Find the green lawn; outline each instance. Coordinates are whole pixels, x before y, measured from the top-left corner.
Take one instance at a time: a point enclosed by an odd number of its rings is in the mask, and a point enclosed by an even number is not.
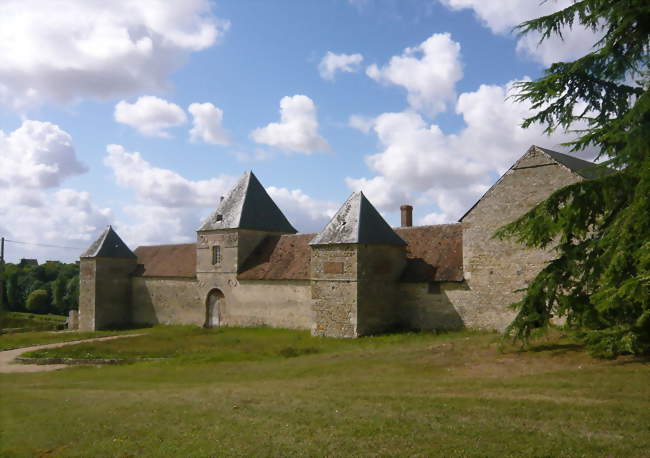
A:
[[[134,334],[148,332],[148,328],[141,330],[133,330],[82,332],[67,332],[41,331],[13,333],[0,335],[0,351],[25,347],[35,345],[70,341],[124,334]]]
[[[594,360],[570,342],[557,339],[524,354],[510,348],[500,352],[497,335],[484,333],[402,334],[350,340],[312,338],[305,332],[263,328],[210,330],[185,327],[151,328],[147,336],[93,344],[58,348],[57,355],[85,355],[129,358],[142,354],[166,359],[117,366],[77,367],[56,372],[25,374],[0,374],[1,424],[0,453],[9,456],[380,456],[649,456],[650,447],[650,363],[626,358],[616,361]]]
[[[12,329],[35,330],[54,330],[66,323],[66,316],[48,314],[46,315],[28,313],[16,312],[9,312],[0,310],[0,329]]]

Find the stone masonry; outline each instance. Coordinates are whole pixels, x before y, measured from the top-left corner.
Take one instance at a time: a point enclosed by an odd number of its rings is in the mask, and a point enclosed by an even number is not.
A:
[[[197,244],[167,245],[139,247],[133,253],[109,226],[81,257],[80,270],[79,330],[91,330],[132,324],[188,324],[212,326],[269,326],[312,330],[312,335],[347,338],[380,333],[395,329],[458,329],[464,327],[503,330],[515,315],[507,306],[521,298],[521,291],[554,255],[551,251],[528,250],[512,241],[499,241],[492,237],[498,228],[516,219],[559,188],[592,177],[591,163],[533,145],[456,224],[411,227],[412,206],[402,205],[403,228],[392,229],[362,193],[353,193],[319,234],[298,234],[251,171],[245,174],[197,231]]]

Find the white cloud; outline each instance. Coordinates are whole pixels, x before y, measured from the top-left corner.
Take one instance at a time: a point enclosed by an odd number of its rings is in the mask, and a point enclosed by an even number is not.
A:
[[[170,137],[166,129],[180,125],[187,121],[187,117],[182,108],[175,104],[154,96],[141,96],[132,104],[122,100],[115,106],[114,117],[116,121],[130,126],[134,128],[143,135],[147,136]]]
[[[195,208],[173,207],[168,207],[152,204],[136,204],[127,206],[123,209],[130,221],[119,221],[116,226],[119,234],[132,249],[142,245],[181,243],[192,243],[196,241],[195,231],[200,225],[202,217],[208,216]]]
[[[213,16],[209,0],[189,0],[181,2],[172,2],[165,0],[114,0],[110,1],[90,0],[86,1],[68,0],[47,1],[37,0],[4,0],[0,5],[0,53],[3,59],[0,69],[0,102],[19,109],[46,101],[66,102],[85,97],[104,99],[132,94],[140,91],[166,88],[166,77],[182,63],[187,54],[210,47],[228,29],[229,23]]]
[[[180,243],[193,241],[195,237],[194,232],[210,211],[217,207],[220,197],[228,192],[239,178],[225,175],[208,180],[190,180],[171,170],[154,167],[142,158],[138,152],[128,153],[121,145],[108,145],[104,162],[113,172],[118,185],[134,190],[138,203],[124,207],[130,221],[119,221],[118,228],[120,233],[131,246],[156,243]],[[285,188],[271,186],[266,188],[268,193],[300,232],[320,230],[339,207],[336,203],[316,200],[298,189],[290,190]]]
[[[224,175],[207,180],[191,181],[171,170],[154,167],[137,152],[129,153],[120,145],[107,145],[108,154],[104,160],[105,165],[111,168],[118,184],[133,190],[140,201],[166,207],[215,207],[219,201],[219,197],[229,190],[235,181],[234,177]]]
[[[226,129],[222,127],[223,117],[223,111],[217,107],[210,103],[194,103],[189,106],[188,111],[193,115],[193,126],[190,132],[190,139],[193,141],[202,141],[206,143],[220,145],[230,145],[229,135]]]
[[[291,97],[285,96],[280,100],[280,109],[281,121],[277,123],[271,123],[264,127],[255,129],[251,134],[251,138],[256,142],[278,148],[282,150],[308,154],[321,151],[329,151],[329,146],[325,139],[319,135],[316,108],[312,100],[304,95],[295,95]]]
[[[289,220],[296,228],[300,232],[320,232],[341,205],[333,202],[316,200],[309,196],[299,189],[290,190],[286,188],[270,186],[266,188],[268,193]]]
[[[10,262],[15,262],[24,257],[38,258],[39,262],[51,259],[70,262],[78,258],[96,234],[109,224],[112,218],[112,211],[107,208],[101,208],[94,204],[89,193],[68,189],[60,189],[51,193],[36,189],[29,189],[30,201],[8,198],[0,199],[0,220],[3,224],[3,235],[10,240],[16,240],[22,242],[69,247],[74,249],[7,243],[6,254]],[[22,193],[15,188],[10,188],[4,197]]]
[[[410,105],[415,109],[431,115],[444,111],[449,101],[453,100],[455,93],[455,84],[461,79],[463,74],[460,59],[460,46],[457,42],[453,41],[448,33],[434,34],[418,46],[405,49],[402,55],[392,57],[387,65],[380,67],[374,64],[368,67],[366,72],[368,76],[379,82],[400,86],[406,89],[408,93],[407,99]]]
[[[570,0],[530,1],[512,0],[438,0],[452,10],[472,9],[480,21],[494,33],[504,35],[510,34],[515,26],[525,21],[556,12],[569,6],[575,2]],[[555,62],[575,59],[590,51],[592,45],[599,39],[600,35],[577,24],[571,29],[562,30],[564,40],[556,36],[551,37],[538,46],[540,36],[537,32],[530,33],[518,39],[517,46],[517,51],[547,66]]]
[[[519,156],[523,154],[531,144],[562,150],[560,143],[569,139],[571,135],[559,133],[550,138],[543,133],[543,127],[536,125],[524,130],[520,126],[522,120],[531,114],[529,105],[514,102],[506,97],[513,83],[503,86],[481,85],[477,91],[460,94],[456,106],[456,112],[462,116],[466,126],[456,135],[446,135],[435,124],[429,124],[418,114],[413,112],[387,113],[381,115],[374,120],[373,129],[381,143],[382,152],[365,157],[370,169],[378,175],[371,178],[346,178],[347,186],[353,190],[363,189],[380,210],[395,211],[398,204],[410,200],[425,204],[435,204],[439,210],[424,217],[421,222],[447,222],[457,220],[492,183],[495,177],[505,172]]]
[[[347,187],[354,192],[363,191],[365,194],[376,207],[386,211],[395,211],[400,205],[409,201],[409,194],[404,186],[394,181],[391,181],[384,176],[380,175],[370,179],[364,178],[357,179],[348,177],[345,180]]]
[[[20,127],[7,135],[0,129],[0,187],[33,188],[50,188],[58,186],[67,177],[83,173],[88,169],[77,159],[71,136],[52,123],[29,120],[25,120]]]
[[[372,0],[348,0],[348,3],[354,7],[361,11],[362,10],[366,8]]]
[[[374,118],[368,117],[366,116],[353,114],[349,117],[348,126],[358,130],[364,133],[369,133],[372,128],[374,124]]]
[[[361,64],[363,60],[363,56],[357,53],[353,54],[336,54],[328,51],[321,61],[318,68],[321,77],[327,80],[333,80],[337,72],[355,73],[361,68]]]
[[[110,209],[99,207],[93,203],[89,193],[64,188],[56,190],[68,177],[86,172],[86,167],[78,161],[71,136],[53,123],[25,120],[20,127],[7,135],[0,131],[0,218],[2,222],[2,235],[8,239],[22,242],[73,247],[80,249],[66,249],[20,244],[7,245],[7,256],[10,261],[16,261],[22,257],[37,257],[41,261],[49,259],[75,260],[96,232],[108,224],[112,215]]]
[[[547,66],[557,62],[574,60],[593,50],[593,45],[600,39],[600,35],[577,24],[573,29],[564,33],[564,39],[557,36],[553,36],[539,43],[540,36],[537,32],[528,34],[520,38],[517,43],[517,51]]]

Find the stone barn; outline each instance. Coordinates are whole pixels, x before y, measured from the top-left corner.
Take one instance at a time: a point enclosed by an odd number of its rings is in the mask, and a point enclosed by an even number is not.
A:
[[[526,285],[552,256],[549,252],[525,249],[514,242],[491,239],[496,229],[518,217],[559,188],[591,176],[592,163],[533,145],[467,212],[458,223],[412,227],[412,206],[402,205],[402,227],[391,228],[362,192],[353,193],[319,234],[298,234],[252,172],[247,172],[197,231],[197,243],[137,247],[132,252],[110,226],[80,257],[79,329],[92,330],[132,324],[191,324],[199,326],[268,326],[311,330],[316,336],[353,337],[384,332],[393,329],[448,330],[466,327],[503,330],[515,315],[506,307],[517,300]]]

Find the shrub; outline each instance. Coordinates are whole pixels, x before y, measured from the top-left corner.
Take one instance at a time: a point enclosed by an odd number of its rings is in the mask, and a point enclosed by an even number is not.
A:
[[[49,308],[50,304],[50,300],[48,291],[43,289],[38,289],[31,292],[28,297],[26,303],[26,307],[30,312],[35,313],[45,313]]]

